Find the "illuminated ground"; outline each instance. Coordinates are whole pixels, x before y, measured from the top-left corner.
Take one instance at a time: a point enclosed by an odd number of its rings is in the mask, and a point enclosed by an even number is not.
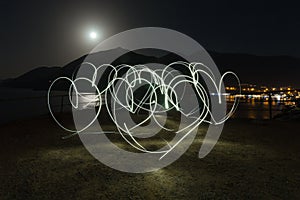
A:
[[[250,199],[300,199],[300,193],[300,131],[300,121],[287,122],[277,121],[254,121],[233,119],[227,122],[220,140],[212,152],[204,159],[197,158],[201,140],[197,138],[192,147],[178,160],[171,165],[157,172],[142,174],[132,174],[120,172],[109,168],[95,160],[83,147],[77,136],[66,140],[60,138],[66,134],[51,119],[46,116],[38,119],[34,119],[17,123],[11,123],[0,127],[1,138],[0,153],[0,199],[126,199],[208,199]],[[198,131],[205,132],[205,126]]]

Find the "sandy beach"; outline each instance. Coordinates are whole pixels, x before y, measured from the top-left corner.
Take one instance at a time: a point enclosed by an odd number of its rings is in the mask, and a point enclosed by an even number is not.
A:
[[[42,117],[8,123],[0,127],[1,138],[0,153],[1,164],[0,173],[0,199],[296,199],[300,198],[300,156],[299,135],[300,125],[299,121],[280,121],[232,119],[227,122],[220,139],[211,153],[203,159],[198,158],[198,152],[202,141],[197,137],[193,144],[183,156],[172,164],[155,172],[140,174],[134,174],[117,171],[106,166],[98,161],[89,154],[82,144],[78,136],[63,140],[61,137],[66,135],[66,132],[59,128],[48,115]],[[205,127],[200,127],[198,132],[205,131]]]

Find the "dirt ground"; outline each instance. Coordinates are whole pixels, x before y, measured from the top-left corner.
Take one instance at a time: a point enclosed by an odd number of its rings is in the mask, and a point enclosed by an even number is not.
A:
[[[198,152],[202,141],[197,137],[193,144],[183,156],[172,164],[155,172],[140,174],[125,173],[110,168],[101,163],[91,156],[82,144],[78,136],[63,140],[61,137],[66,135],[66,132],[56,125],[54,121],[47,115],[39,118],[14,122],[0,126],[1,139],[0,144],[0,199],[149,199],[300,199],[300,121],[266,121],[235,119],[230,120],[226,123],[219,142],[208,156],[202,159],[198,159]],[[206,128],[202,127],[198,132],[205,132]]]

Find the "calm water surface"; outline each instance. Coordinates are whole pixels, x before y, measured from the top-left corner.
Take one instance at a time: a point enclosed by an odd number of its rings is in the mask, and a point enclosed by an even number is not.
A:
[[[47,91],[35,91],[26,89],[22,89],[0,88],[0,124],[19,119],[23,119],[37,116],[44,115],[49,113],[47,105]],[[262,119],[269,119],[269,107],[268,102],[256,102],[240,102],[237,109],[235,114],[231,117],[236,118]],[[61,97],[57,97],[52,99],[52,106],[55,111],[60,111],[61,107]],[[282,110],[283,106],[273,101],[272,106],[272,110],[273,116],[277,114]],[[70,110],[70,106],[64,106],[64,110]],[[54,95],[61,95],[63,92],[55,92]],[[64,103],[67,103],[68,99],[66,96],[64,99]],[[228,108],[233,104],[229,103]]]

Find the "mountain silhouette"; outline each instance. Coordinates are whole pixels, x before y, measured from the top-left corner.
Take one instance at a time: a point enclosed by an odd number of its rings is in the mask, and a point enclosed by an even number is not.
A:
[[[72,78],[84,61],[92,62],[96,66],[102,63],[96,63],[100,61],[104,63],[108,55],[122,55],[110,63],[115,66],[122,64],[134,65],[139,64],[154,63],[169,64],[176,61],[185,61],[183,58],[173,53],[165,52],[161,50],[141,51],[139,50],[135,52],[120,48],[104,51],[102,51],[87,55],[82,56],[62,67],[55,66],[51,67],[38,67],[16,78],[3,80],[0,82],[0,86],[18,88],[28,88],[38,90],[47,90],[49,87],[52,81],[61,76]],[[222,73],[223,72],[231,70],[237,73],[243,83],[262,84],[277,86],[276,82],[281,85],[285,85],[300,86],[296,81],[299,79],[297,74],[292,71],[300,67],[300,59],[298,58],[286,56],[260,56],[245,54],[223,53],[209,52],[210,55]],[[62,83],[57,85],[56,89],[63,90],[68,89],[69,85],[68,83]],[[107,80],[104,78],[102,82]]]
[[[300,59],[296,57],[284,56],[260,56],[245,54],[222,53],[210,52],[210,54],[221,72],[225,73],[224,72],[228,70],[232,70],[237,73],[243,83],[248,83],[261,85],[274,86],[289,86],[300,87],[299,75],[300,63]]]

